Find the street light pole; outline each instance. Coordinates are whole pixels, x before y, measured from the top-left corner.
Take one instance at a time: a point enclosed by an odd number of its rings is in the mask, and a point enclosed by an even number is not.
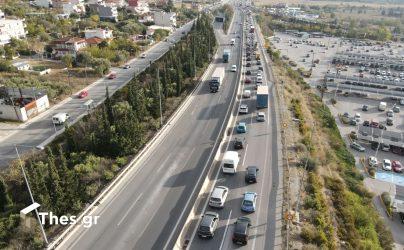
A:
[[[28,189],[32,203],[33,205],[35,202],[35,201],[32,194],[31,188],[30,188],[28,180],[21,160],[17,146],[18,145],[14,145],[17,156],[19,160],[19,162],[23,175],[24,179]],[[47,246],[49,244],[45,231],[41,222],[39,216],[37,208],[36,207],[35,212],[36,216],[41,229],[42,235]],[[33,148],[30,146],[23,146],[25,147],[29,147]]]

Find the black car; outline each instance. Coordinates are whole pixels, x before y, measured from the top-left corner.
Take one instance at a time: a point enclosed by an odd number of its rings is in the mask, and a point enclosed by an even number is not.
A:
[[[264,67],[260,66],[257,68],[262,71],[264,69],[262,68]]]
[[[257,65],[261,65],[261,61],[257,61]]]
[[[404,213],[401,212],[400,214],[399,212],[400,220],[404,225]]]
[[[234,149],[243,149],[245,144],[245,139],[237,138],[235,138],[234,143]]]
[[[248,166],[246,170],[245,181],[248,183],[256,183],[257,181],[258,173],[259,169],[255,166]]]
[[[248,61],[251,61],[251,58],[249,57],[248,56],[246,60]]]
[[[378,142],[372,142],[371,144],[371,148],[374,150],[378,150],[378,147],[380,150],[380,143]]]
[[[249,228],[251,225],[251,220],[247,217],[239,217],[235,223],[235,226],[232,239],[233,243],[237,244],[246,245],[248,241],[249,233]]]
[[[249,70],[247,70],[246,73],[246,75],[251,75],[251,71]]]
[[[206,238],[212,238],[214,237],[214,233],[217,227],[218,221],[219,221],[219,217],[218,213],[212,212],[206,212],[202,217],[202,219],[198,228],[198,233],[199,237]]]
[[[363,111],[368,111],[369,108],[368,105],[363,105],[362,110]]]
[[[369,127],[370,125],[370,121],[366,120],[363,122],[363,126],[365,126]]]
[[[246,67],[251,67],[251,63],[248,62],[246,65]]]

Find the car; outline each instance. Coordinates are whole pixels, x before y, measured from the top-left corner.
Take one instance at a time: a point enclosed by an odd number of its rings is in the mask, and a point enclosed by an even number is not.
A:
[[[236,138],[234,139],[233,148],[237,150],[238,149],[243,149],[245,144],[246,144],[246,142],[245,138],[241,139],[242,138]]]
[[[359,144],[355,142],[352,142],[350,145],[350,147],[360,152],[364,152],[365,150],[365,148]]]
[[[108,79],[115,79],[116,77],[116,73],[115,72],[112,72],[108,75]]]
[[[386,119],[386,124],[389,126],[393,126],[393,119],[389,117]]]
[[[184,34],[187,32],[183,31],[181,33],[182,35],[186,35]]]
[[[236,128],[236,132],[239,133],[246,133],[247,131],[247,127],[245,122],[241,122],[237,124]]]
[[[398,106],[393,106],[392,110],[393,110],[394,113],[399,113],[400,111],[400,107]]]
[[[88,96],[88,91],[86,90],[84,90],[80,92],[78,96],[81,100],[82,99]]]
[[[239,108],[239,114],[248,114],[248,106],[245,104],[241,104]]]
[[[234,72],[238,71],[237,70],[237,66],[236,65],[232,65],[231,67],[231,71]]]
[[[351,131],[349,135],[349,137],[353,140],[359,139],[358,138],[358,136],[356,131]]]
[[[391,151],[390,150],[390,145],[388,144],[382,143],[381,146],[381,150],[387,152]]]
[[[381,124],[379,124],[378,128],[383,130],[387,130],[387,127],[385,125]]]
[[[263,112],[258,112],[257,114],[256,121],[263,122],[266,120],[265,117],[265,113]]]
[[[257,61],[256,65],[257,63],[257,65],[261,65],[261,61]]]
[[[251,71],[249,70],[247,70],[246,73],[246,75],[251,75]]]
[[[249,212],[250,213],[255,212],[256,207],[257,193],[253,192],[246,192],[244,195],[244,197],[241,206],[241,210],[245,212]]]
[[[131,66],[127,64],[123,66],[123,69],[127,69],[131,68]]]
[[[362,107],[362,111],[368,111],[369,108],[368,105],[363,105]]]
[[[369,125],[367,125],[374,128],[378,128],[379,127],[379,123],[375,121],[371,121]],[[366,121],[363,123],[368,122],[370,121]]]
[[[259,65],[258,70],[263,71],[263,67],[261,65],[260,67]]]
[[[235,225],[232,238],[232,242],[236,244],[246,245],[248,243],[249,233],[249,228],[251,225],[251,220],[247,217],[243,217],[245,216],[237,218],[236,222],[234,223]]]
[[[386,113],[387,117],[394,117],[394,113],[393,110],[388,110]]]
[[[251,67],[251,63],[249,61],[246,65],[246,67]]]
[[[383,161],[382,168],[387,171],[391,171],[392,170],[391,161],[388,159],[384,159]]]
[[[251,83],[251,79],[249,78],[245,78],[245,83],[247,84]]]
[[[358,122],[360,122],[361,116],[361,114],[360,113],[356,113],[354,117],[354,119]]]
[[[349,113],[345,112],[343,115],[343,117],[349,117]]]
[[[403,172],[403,167],[401,163],[399,163],[401,162],[397,160],[393,160],[392,163],[392,169],[394,172],[401,173]]]
[[[365,120],[362,125],[367,127],[371,125],[371,122],[367,120]]]
[[[404,225],[404,213],[402,212],[400,212],[399,215],[401,223],[403,223]]]
[[[251,61],[251,57],[247,57],[246,61]]]
[[[219,219],[219,214],[215,212],[212,212],[208,211],[203,215],[200,223],[198,229],[198,233],[199,237],[204,238],[213,238],[214,236],[215,231],[217,227]]]
[[[349,124],[353,126],[354,126],[358,125],[358,121],[353,118],[351,120],[350,118]]]
[[[368,160],[368,162],[369,166],[376,167],[378,165],[378,161],[376,157],[372,156],[370,156]]]
[[[250,98],[251,96],[251,91],[249,90],[244,90],[243,95],[244,98]]]
[[[216,187],[215,187],[211,194],[209,201],[209,205],[210,207],[219,208],[223,208],[227,197],[228,195],[229,190],[227,187],[223,186],[218,186]]]
[[[255,166],[248,166],[246,170],[245,181],[245,182],[250,183],[257,183],[258,173],[259,169]]]
[[[142,59],[146,58],[146,54],[144,52],[141,56]]]

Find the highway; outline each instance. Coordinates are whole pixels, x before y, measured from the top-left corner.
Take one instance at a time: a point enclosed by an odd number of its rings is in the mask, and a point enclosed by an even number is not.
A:
[[[246,57],[243,55],[244,72],[249,70],[253,73],[250,77],[243,74],[242,83],[245,77],[252,78],[252,84],[242,84],[242,90],[250,90],[254,94],[249,98],[242,98],[237,104],[247,104],[249,109],[248,114],[238,114],[236,105],[234,114],[236,118],[233,125],[232,134],[223,151],[232,150],[234,138],[245,138],[247,143],[243,150],[238,151],[241,157],[239,166],[235,175],[223,174],[220,168],[220,162],[215,163],[217,178],[212,186],[225,186],[230,189],[223,209],[216,209],[207,206],[207,202],[202,203],[205,205],[200,215],[207,211],[213,211],[219,213],[219,222],[213,239],[205,239],[198,237],[197,230],[200,220],[189,229],[192,232],[187,250],[201,249],[281,249],[281,225],[280,220],[282,199],[278,199],[281,192],[280,175],[281,167],[279,163],[280,137],[276,110],[273,80],[271,69],[262,58],[264,54],[263,41],[258,40],[258,51],[261,55],[261,60],[263,68],[263,84],[269,87],[269,107],[258,111],[266,113],[266,122],[256,122],[256,101],[255,78],[258,68],[255,58],[252,54],[251,67],[246,67]],[[242,216],[250,217],[252,223],[250,230],[249,241],[246,246],[240,246],[232,243],[232,237],[235,219]],[[256,211],[250,214],[242,212],[241,207],[244,192],[256,192],[258,195]],[[247,166],[255,166],[259,167],[258,182],[254,184],[246,184],[244,177]],[[237,134],[234,128],[238,122],[247,122],[247,134]],[[246,45],[248,40],[250,24],[245,24]],[[254,42],[259,38],[256,31],[254,35]],[[250,16],[245,20],[253,20]],[[205,199],[209,198],[208,194]]]
[[[52,116],[61,112],[67,112],[71,117],[71,123],[83,116],[87,111],[83,104],[90,99],[94,100],[94,103],[100,103],[105,99],[106,89],[107,85],[110,95],[127,84],[134,76],[145,69],[150,65],[150,61],[154,61],[167,52],[172,44],[181,39],[182,36],[190,30],[193,22],[191,21],[171,34],[166,41],[161,41],[155,45],[146,52],[146,58],[136,58],[127,63],[132,67],[128,69],[118,68],[112,68],[111,71],[117,72],[117,78],[112,80],[105,78],[100,79],[86,88],[89,94],[86,98],[80,100],[77,96],[78,93],[70,97],[29,121],[14,131],[10,131],[10,134],[0,139],[0,169],[6,168],[9,161],[17,157],[14,149],[14,145],[21,145],[18,149],[21,154],[35,149],[35,147],[41,144],[45,141],[50,142],[49,138],[54,135],[56,131],[62,132],[63,126],[55,127],[52,122]]]
[[[215,24],[214,28],[219,42],[218,57],[208,71],[204,80],[196,89],[189,103],[177,120],[172,122],[168,130],[135,164],[132,171],[128,172],[125,176],[91,213],[100,216],[98,224],[88,228],[79,226],[59,245],[59,249],[172,249],[195,197],[201,182],[204,178],[211,161],[214,149],[233,102],[240,74],[228,71],[233,63],[241,67],[241,49],[238,42],[236,46],[229,47],[230,36],[224,35],[221,29],[221,25]],[[219,66],[225,66],[226,72],[223,84],[218,93],[210,93],[207,82],[214,68]],[[231,48],[231,55],[229,63],[223,64],[220,58],[224,48]],[[240,26],[233,23],[241,23],[241,15],[236,14],[234,20],[230,26],[230,33],[239,30]]]

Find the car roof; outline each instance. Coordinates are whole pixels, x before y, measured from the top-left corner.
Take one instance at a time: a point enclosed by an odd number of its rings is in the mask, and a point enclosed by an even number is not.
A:
[[[252,192],[246,192],[244,195],[244,200],[248,200],[253,201],[255,196],[256,196],[256,193]]]
[[[237,125],[242,126],[246,126],[246,123],[245,122],[241,122]]]
[[[248,166],[247,169],[247,171],[251,171],[259,169],[255,166]]]
[[[215,187],[213,191],[211,196],[217,198],[221,198],[222,194],[226,189],[227,191],[227,187],[222,186],[218,186],[216,187]]]

